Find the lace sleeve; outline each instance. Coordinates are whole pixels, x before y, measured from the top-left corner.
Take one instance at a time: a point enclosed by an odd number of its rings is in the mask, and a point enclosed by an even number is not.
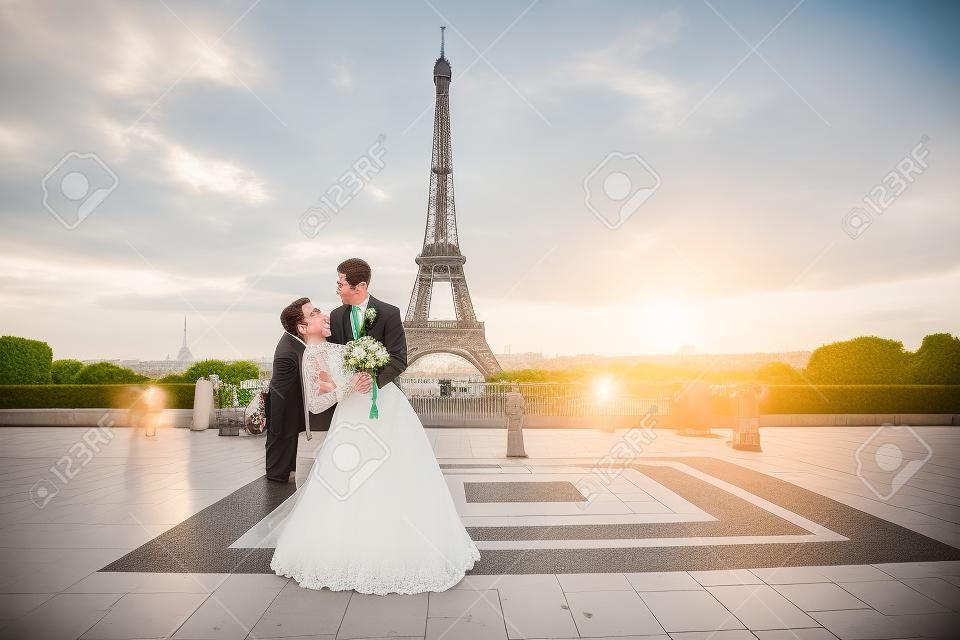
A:
[[[338,389],[323,393],[320,389],[320,374],[325,371],[336,383],[336,376],[330,369],[324,344],[318,345],[308,345],[303,353],[302,364],[302,381],[308,409],[310,413],[319,414],[336,404],[339,398],[338,390],[340,386],[337,382]]]

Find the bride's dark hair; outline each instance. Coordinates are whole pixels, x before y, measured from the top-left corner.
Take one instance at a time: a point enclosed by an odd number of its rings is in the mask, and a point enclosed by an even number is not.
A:
[[[296,336],[299,335],[297,325],[303,323],[305,319],[302,308],[306,304],[310,302],[310,299],[306,297],[301,297],[291,303],[283,309],[280,315],[280,320],[284,330]]]

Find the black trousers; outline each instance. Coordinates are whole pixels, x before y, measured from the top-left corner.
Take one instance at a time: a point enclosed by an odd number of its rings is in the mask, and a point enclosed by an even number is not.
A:
[[[266,462],[266,474],[269,479],[287,483],[290,472],[295,472],[297,455],[298,433],[291,436],[278,435],[268,429],[267,433],[265,458]]]

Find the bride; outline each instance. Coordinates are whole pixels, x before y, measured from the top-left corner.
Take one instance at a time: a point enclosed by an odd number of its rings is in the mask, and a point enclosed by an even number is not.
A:
[[[329,326],[326,314],[316,314],[305,337],[302,370],[305,403],[310,413],[319,413],[337,403],[329,432],[303,485],[272,515],[275,550],[270,566],[279,575],[293,578],[303,587],[312,589],[351,590],[368,594],[408,594],[446,590],[459,582],[481,555],[462,524],[422,424],[400,389],[392,383],[379,390],[377,400],[379,418],[370,420],[371,395],[352,389],[352,376],[343,367],[344,346],[326,342]]]

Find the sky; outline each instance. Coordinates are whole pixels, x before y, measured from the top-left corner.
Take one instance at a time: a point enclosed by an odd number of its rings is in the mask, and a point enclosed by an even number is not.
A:
[[[229,0],[202,3],[146,0],[133,3],[18,1],[0,3],[0,333],[48,341],[56,357],[158,359],[177,355],[185,316],[194,356],[232,359],[271,355],[280,331],[279,310],[303,294],[326,310],[335,307],[335,266],[345,257],[362,256],[373,265],[372,294],[407,310],[423,239],[433,126],[433,69],[443,24],[453,75],[450,98],[459,238],[472,299],[494,352],[610,355],[790,351],[867,334],[895,338],[914,350],[926,333],[960,332],[960,128],[960,9],[956,3],[771,1],[607,2],[443,2],[435,0],[366,3]],[[340,185],[353,194],[319,230],[301,224],[305,213]],[[439,290],[431,316],[451,317],[452,305]],[[359,183],[353,168],[372,164]]]

